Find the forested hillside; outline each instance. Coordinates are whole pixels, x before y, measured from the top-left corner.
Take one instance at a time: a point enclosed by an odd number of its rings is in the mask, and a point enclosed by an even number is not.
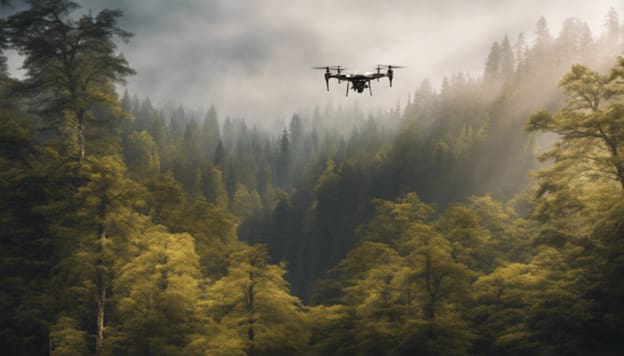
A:
[[[0,308],[0,353],[8,355],[300,355],[557,355],[618,354],[624,345],[624,160],[624,33],[618,15],[612,8],[606,15],[604,33],[594,35],[581,19],[569,18],[556,36],[542,17],[530,42],[521,34],[513,39],[504,34],[492,44],[482,75],[451,74],[438,86],[427,80],[417,84],[407,103],[377,114],[349,106],[319,107],[312,112],[294,113],[278,133],[253,124],[253,118],[230,117],[213,106],[208,109],[158,107],[139,93],[119,92],[127,77],[139,71],[118,52],[121,41],[142,41],[120,27],[121,11],[86,12],[69,0],[32,0],[28,7],[0,20],[0,49],[17,51],[23,58],[24,78],[17,79],[8,72],[5,59],[0,52]]]

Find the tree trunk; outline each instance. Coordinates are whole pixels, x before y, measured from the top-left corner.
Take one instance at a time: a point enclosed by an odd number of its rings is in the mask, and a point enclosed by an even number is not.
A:
[[[428,302],[426,302],[423,308],[423,312],[425,320],[429,320],[433,319],[435,294],[434,288],[432,284],[431,267],[431,259],[429,254],[427,253],[425,263],[425,275],[426,289],[430,298]]]
[[[249,315],[248,318],[248,339],[249,345],[247,353],[249,356],[253,356],[255,353],[255,346],[254,341],[255,335],[254,328],[255,320],[255,308],[254,303],[255,293],[254,288],[255,284],[253,280],[254,280],[254,276],[252,272],[249,273],[250,283],[247,292],[247,307]]]
[[[85,157],[85,126],[84,119],[85,111],[81,109],[77,114],[78,125],[77,130],[79,150],[79,155],[78,159],[80,164],[84,163]]]
[[[616,169],[617,175],[618,180],[621,186],[623,191],[624,191],[624,169],[623,165],[616,161],[615,165]],[[616,160],[620,159],[616,156],[615,159]]]
[[[435,311],[436,297],[435,295],[431,295],[429,299],[425,304],[423,310],[424,308],[424,319],[427,320],[434,320],[435,318]]]
[[[96,355],[101,354],[104,336],[104,320],[105,314],[106,292],[106,285],[104,271],[104,247],[106,236],[105,230],[103,225],[100,225],[99,232],[98,259],[96,263],[96,290],[97,308],[96,341]]]
[[[97,325],[96,348],[96,354],[100,354],[102,349],[103,342],[104,336],[104,310],[106,299],[106,289],[102,286],[98,288],[97,303]]]
[[[608,148],[610,152],[613,165],[616,171],[617,178],[624,192],[624,165],[620,157],[618,146],[615,140],[606,135],[603,129],[599,128],[600,134],[604,142]]]

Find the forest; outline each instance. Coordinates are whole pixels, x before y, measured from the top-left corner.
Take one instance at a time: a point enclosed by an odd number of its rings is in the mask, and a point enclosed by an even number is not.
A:
[[[120,42],[140,40],[120,27],[121,10],[84,11],[71,0],[29,0],[27,8],[0,19],[0,49],[17,51],[23,58],[24,78],[13,78],[0,51],[0,354],[13,355],[616,355],[624,348],[624,155],[624,26],[614,8],[606,12],[604,31],[594,35],[583,19],[567,18],[558,34],[552,34],[547,18],[537,18],[532,41],[500,35],[491,46],[482,75],[450,74],[438,86],[426,80],[416,85],[407,102],[377,114],[349,106],[328,106],[294,114],[277,133],[237,117],[223,116],[217,108],[159,107],[140,94],[124,92],[124,80],[138,71],[119,51]]]

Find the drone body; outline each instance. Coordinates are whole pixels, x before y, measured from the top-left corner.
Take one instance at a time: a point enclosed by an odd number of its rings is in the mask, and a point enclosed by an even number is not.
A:
[[[377,65],[376,72],[354,73],[347,73],[343,74],[342,71],[346,68],[339,66],[312,67],[315,69],[325,69],[324,78],[325,78],[327,91],[329,91],[329,80],[333,78],[337,79],[339,83],[342,81],[347,81],[346,97],[348,96],[350,84],[352,90],[358,93],[362,93],[367,87],[371,96],[372,94],[371,80],[375,80],[379,81],[380,78],[387,77],[389,80],[390,87],[392,87],[392,82],[394,75],[394,69],[399,68],[403,68],[402,66],[390,65]],[[382,68],[387,70],[385,72],[381,72]]]

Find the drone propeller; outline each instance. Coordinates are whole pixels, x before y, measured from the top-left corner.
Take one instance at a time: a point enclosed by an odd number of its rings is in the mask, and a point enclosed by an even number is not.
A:
[[[390,65],[378,64],[377,69],[379,70],[385,68],[389,69],[393,69],[406,68],[405,66],[397,65]]]
[[[312,67],[312,69],[323,69],[325,70],[324,77],[325,78],[327,91],[329,91],[329,80],[331,77],[331,70],[335,70],[338,74],[342,73],[340,72],[346,68],[339,66],[341,65],[336,65],[338,66],[320,66]],[[338,79],[339,81],[340,83],[340,79]]]
[[[396,65],[388,65],[378,64],[376,69],[377,69],[378,74],[379,73],[381,69],[387,69],[387,73],[386,76],[388,77],[389,81],[390,87],[392,87],[393,73],[393,69],[405,68],[404,66]]]
[[[337,66],[336,66],[332,69],[336,70],[338,75],[340,75],[342,70],[344,70],[347,68],[342,67],[339,65]],[[339,76],[338,81],[340,84],[341,82],[341,80]]]
[[[337,65],[335,66],[316,66],[311,68],[314,69],[323,69],[327,71],[334,70],[335,70],[339,73],[347,68],[340,66],[342,65]]]
[[[377,65],[376,69],[376,73],[379,74],[380,74],[381,69],[382,69],[380,65]],[[377,82],[379,82],[379,76],[377,79]]]
[[[326,74],[329,74],[330,72],[330,68],[329,66],[325,67],[317,66],[316,67],[312,67],[312,69],[323,70],[327,71],[326,72]]]

